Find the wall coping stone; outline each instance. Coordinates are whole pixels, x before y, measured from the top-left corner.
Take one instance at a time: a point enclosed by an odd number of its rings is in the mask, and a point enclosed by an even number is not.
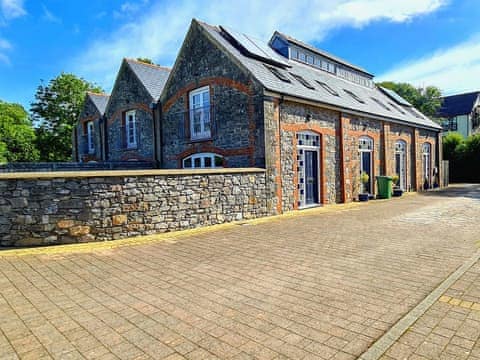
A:
[[[137,170],[85,171],[69,171],[47,172],[22,172],[0,173],[0,180],[29,179],[40,179],[63,178],[81,178],[104,177],[129,177],[152,176],[178,176],[201,175],[226,174],[251,173],[263,173],[267,170],[260,168],[210,168],[208,169],[155,169]]]

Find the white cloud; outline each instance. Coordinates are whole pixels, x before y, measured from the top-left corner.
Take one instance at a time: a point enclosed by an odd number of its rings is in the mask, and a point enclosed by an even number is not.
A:
[[[47,21],[53,23],[60,23],[62,22],[60,18],[50,11],[46,6],[42,4],[43,14],[42,18]]]
[[[1,14],[4,19],[8,20],[23,16],[27,14],[26,10],[24,9],[23,0],[0,0],[0,6]]]
[[[349,26],[362,27],[374,21],[382,20],[396,22],[408,21],[413,18],[436,10],[445,4],[450,0],[410,0],[396,1],[374,0],[300,0],[293,3],[289,0],[270,0],[266,1],[246,0],[234,2],[221,0],[212,0],[208,2],[201,2],[193,0],[179,0],[168,5],[156,3],[150,6],[147,11],[139,12],[132,20],[121,25],[115,32],[104,37],[97,39],[74,60],[75,66],[73,70],[90,80],[98,82],[108,89],[112,84],[122,57],[148,57],[163,65],[172,65],[190,22],[193,17],[215,25],[222,24],[267,41],[275,29],[279,30],[307,42],[320,41],[334,28]],[[124,11],[131,10],[127,2],[123,4]]]
[[[428,56],[405,63],[379,76],[380,80],[388,80],[400,82],[408,82],[420,86],[424,86],[433,85],[438,87],[448,94],[470,91],[475,91],[480,89],[480,33],[469,40],[455,46],[445,49],[441,49]]]

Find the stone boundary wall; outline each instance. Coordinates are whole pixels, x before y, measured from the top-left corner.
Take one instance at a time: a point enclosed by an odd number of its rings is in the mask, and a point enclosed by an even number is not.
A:
[[[163,170],[100,171],[84,172],[8,173],[0,174],[0,246],[29,246],[86,242],[107,240],[179,230],[265,216],[272,214],[267,195],[265,170],[254,168],[235,169]]]

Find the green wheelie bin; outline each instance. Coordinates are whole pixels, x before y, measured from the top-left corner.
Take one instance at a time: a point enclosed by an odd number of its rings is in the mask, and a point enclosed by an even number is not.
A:
[[[378,187],[378,193],[377,197],[381,198],[382,199],[390,199],[392,196],[392,177],[388,176],[376,176],[377,183]]]

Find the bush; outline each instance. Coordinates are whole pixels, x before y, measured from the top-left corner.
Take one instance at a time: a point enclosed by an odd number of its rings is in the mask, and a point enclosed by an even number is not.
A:
[[[449,160],[450,177],[450,181],[455,182],[480,182],[480,134],[471,135],[466,140],[459,134],[452,133],[444,137],[443,142],[444,159]]]

